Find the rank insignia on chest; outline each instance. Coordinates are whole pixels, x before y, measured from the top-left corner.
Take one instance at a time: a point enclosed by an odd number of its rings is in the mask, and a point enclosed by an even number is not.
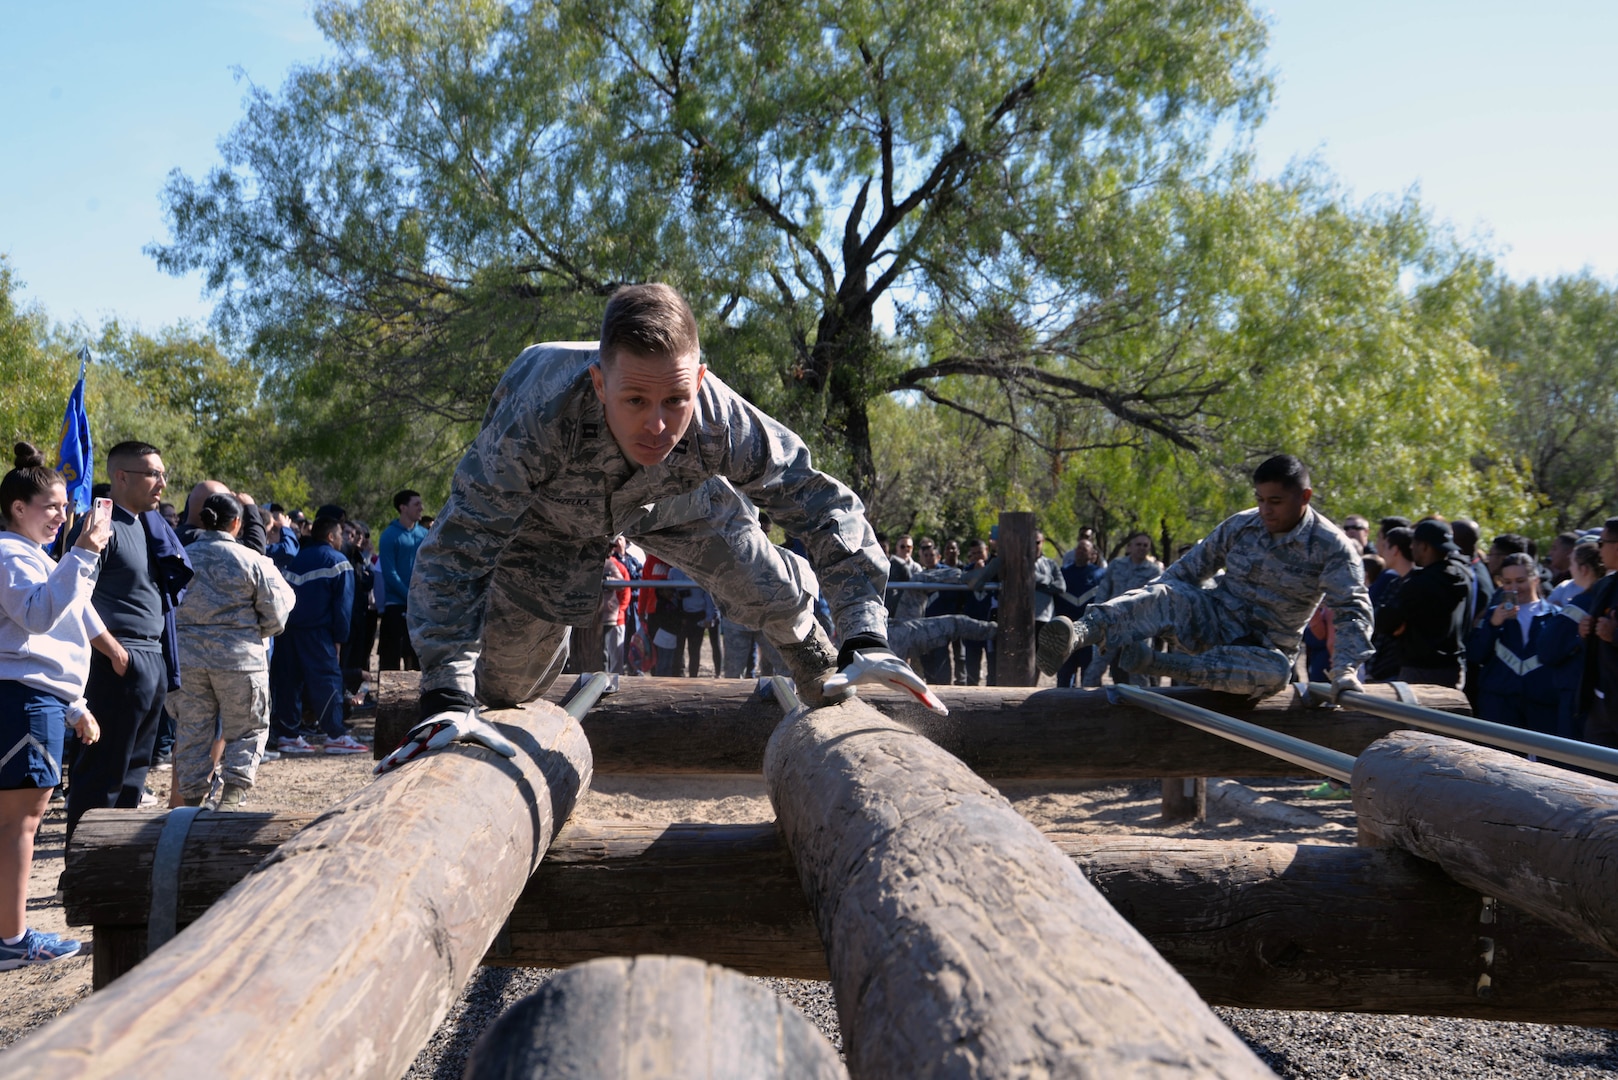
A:
[[[581,438],[588,440],[593,440],[599,437],[599,425],[592,422],[586,422],[581,425]]]

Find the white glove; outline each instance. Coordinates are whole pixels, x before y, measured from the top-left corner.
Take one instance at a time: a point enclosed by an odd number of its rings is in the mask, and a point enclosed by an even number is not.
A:
[[[413,727],[408,734],[405,742],[375,766],[374,775],[381,775],[410,761],[427,751],[436,750],[456,741],[479,744],[506,758],[516,757],[517,748],[493,726],[480,718],[476,708],[438,712]]]
[[[1339,701],[1341,694],[1348,691],[1365,693],[1365,687],[1351,670],[1337,675],[1332,679],[1331,700],[1336,705]]]
[[[836,701],[850,696],[857,684],[885,684],[895,686],[909,693],[928,708],[942,715],[948,715],[948,709],[941,701],[901,658],[886,649],[855,650],[853,661],[826,680],[822,687],[826,701]]]

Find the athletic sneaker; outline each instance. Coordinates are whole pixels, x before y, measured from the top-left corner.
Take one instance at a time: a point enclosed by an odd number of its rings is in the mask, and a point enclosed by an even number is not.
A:
[[[301,735],[296,737],[278,737],[276,743],[276,751],[282,755],[307,755],[317,753],[317,748],[309,743]]]
[[[327,738],[324,743],[324,752],[328,754],[345,754],[368,753],[371,748],[347,734],[336,738]]]
[[[45,963],[73,956],[79,952],[81,945],[79,941],[61,938],[55,934],[28,929],[21,941],[14,945],[7,945],[0,941],[0,970],[8,970]]]

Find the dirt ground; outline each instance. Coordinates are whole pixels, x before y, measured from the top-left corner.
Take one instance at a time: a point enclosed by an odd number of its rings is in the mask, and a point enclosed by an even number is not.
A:
[[[1301,777],[1294,781],[1252,781],[1254,788],[1319,812],[1328,826],[1281,831],[1230,817],[1168,825],[1161,822],[1158,785],[1073,783],[1053,788],[1050,784],[1006,786],[1004,793],[1025,816],[1042,828],[1104,832],[1139,832],[1168,836],[1331,843],[1352,842],[1352,810],[1347,803],[1309,803],[1299,797],[1318,781]],[[29,892],[29,924],[56,933],[71,931],[85,943],[80,956],[41,967],[0,973],[0,1047],[7,1046],[67,1011],[90,993],[92,942],[88,927],[68,928],[55,886],[64,866],[65,826],[62,803],[53,803],[38,839]],[[774,819],[761,778],[728,776],[694,777],[638,777],[599,775],[576,812],[582,818],[625,821],[697,821],[736,823]],[[248,809],[319,811],[340,801],[372,780],[370,755],[315,756],[265,762]],[[169,772],[152,773],[151,787],[166,806]],[[369,720],[356,716],[354,730],[368,734]]]

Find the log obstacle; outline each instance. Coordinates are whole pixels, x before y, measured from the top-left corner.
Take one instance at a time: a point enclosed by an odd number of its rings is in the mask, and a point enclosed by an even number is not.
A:
[[[1046,834],[1210,1004],[1273,1009],[1320,1009],[1602,1025],[1618,1024],[1618,959],[1507,906],[1498,904],[1492,925],[1479,924],[1484,900],[1424,860],[1394,848],[1213,841],[1059,832]],[[657,952],[693,956],[753,975],[827,979],[826,956],[796,874],[773,823],[738,825],[613,823],[572,820],[561,830],[484,961],[485,965],[559,967],[599,958]],[[97,956],[107,931],[124,927],[144,944],[152,848],[166,811],[87,815],[76,836],[62,884],[70,924],[93,924]],[[202,814],[193,825],[178,871],[178,907],[183,924],[193,920],[314,815]],[[1482,965],[1479,939],[1493,940],[1492,965]],[[1493,980],[1491,996],[1476,993],[1482,974]]]
[[[1256,777],[1296,775],[1299,767],[1154,714],[1131,703],[1109,704],[1104,690],[1009,687],[935,687],[950,710],[948,718],[935,715],[901,694],[860,688],[861,698],[946,749],[987,779],[1148,779],[1214,776]],[[760,774],[765,744],[781,717],[780,706],[751,680],[622,678],[617,692],[602,698],[583,720],[601,774],[690,773]],[[1401,725],[1351,709],[1323,710],[1296,700],[1290,691],[1257,702],[1193,688],[1168,688],[1161,696],[1204,706],[1351,755]],[[416,719],[416,673],[382,673],[375,744],[379,755],[387,753]],[[1464,694],[1444,687],[1420,687],[1423,702],[1447,710],[1467,710]],[[552,689],[551,698],[560,699],[572,685]]]
[[[766,988],[733,971],[684,957],[641,956],[595,960],[565,971],[508,1010],[479,1038],[466,1063],[465,1080],[624,1080],[691,1080],[847,1080],[848,1074],[830,1043],[797,1009]]]
[[[766,750],[765,773],[776,815],[824,941],[850,1075],[857,1077],[989,1077],[1041,1075],[1271,1076],[1269,1069],[1202,1003],[1190,986],[1096,892],[1073,865],[988,784],[940,748],[857,699],[811,711],[795,711],[780,723]]]
[[[1352,776],[1353,799],[1362,835],[1369,843],[1389,843],[1435,862],[1458,882],[1508,902],[1581,939],[1618,954],[1618,784],[1519,758],[1514,755],[1427,733],[1400,730],[1375,743],[1359,756]]]
[[[454,745],[385,775],[319,817],[281,846],[215,906],[132,972],[5,1053],[7,1076],[51,1078],[141,1075],[156,1069],[168,1075],[396,1078],[405,1072],[465,985],[591,775],[590,749],[576,720],[547,702],[486,714],[519,749],[510,760],[482,748]],[[92,811],[85,823],[129,811]]]

